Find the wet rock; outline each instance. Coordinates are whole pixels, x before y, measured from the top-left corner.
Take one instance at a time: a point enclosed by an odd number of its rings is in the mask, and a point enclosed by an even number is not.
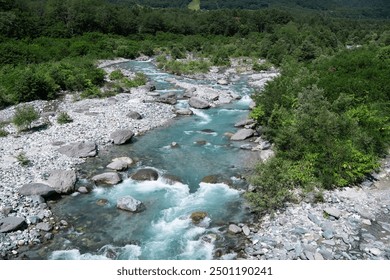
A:
[[[135,120],[139,120],[142,119],[141,113],[140,115],[138,112],[134,111],[130,111],[126,116],[130,118]]]
[[[341,215],[341,213],[338,209],[334,208],[327,207],[329,208],[324,209],[324,212],[329,215],[337,219],[339,219]]]
[[[98,199],[100,200],[96,201],[96,204],[99,206],[103,206],[107,204],[108,202],[108,200],[106,199]]]
[[[57,150],[59,152],[69,157],[80,158],[92,157],[96,156],[97,152],[97,147],[95,143],[93,142],[79,142],[77,143],[73,143],[62,147]]]
[[[177,183],[182,183],[182,179],[177,176],[169,174],[164,174],[163,178],[167,184],[173,185]]]
[[[163,96],[155,100],[158,102],[171,105],[175,105],[177,102],[177,101],[176,97],[172,96]]]
[[[198,224],[205,218],[209,215],[208,214],[207,212],[200,211],[196,211],[198,212],[193,212],[190,217],[193,223],[193,224],[197,225]]]
[[[170,146],[172,147],[170,148],[178,148],[180,145],[176,142],[172,142]]]
[[[82,194],[86,194],[89,193],[89,189],[87,188],[88,187],[82,186],[78,188],[77,191]]]
[[[240,149],[247,150],[252,150],[253,146],[250,144],[243,144],[245,145],[241,145],[240,148]]]
[[[134,135],[134,134],[131,130],[127,129],[121,129],[114,131],[110,136],[110,137],[115,145],[120,145],[128,143],[132,138]]]
[[[26,184],[19,188],[18,191],[21,195],[30,196],[35,196],[37,195],[42,197],[46,199],[58,196],[58,194],[56,190],[45,184],[39,183],[32,183],[30,184]]]
[[[54,227],[50,224],[45,222],[40,222],[42,223],[38,223],[36,226],[37,229],[48,232],[49,230],[50,232],[53,228]]]
[[[130,177],[134,180],[141,181],[155,181],[157,180],[159,176],[157,171],[153,169],[147,168],[144,169],[141,169],[139,170],[134,174]]]
[[[144,210],[145,208],[144,204],[140,201],[136,199],[131,196],[124,196],[126,197],[119,198],[117,201],[117,208],[123,210],[133,212],[140,212]]]
[[[75,184],[77,179],[76,176],[76,172],[73,170],[55,170],[51,171],[47,180],[47,183],[60,194],[69,194],[75,191]]]
[[[118,171],[122,171],[127,169],[128,168],[133,164],[133,160],[131,158],[127,157],[120,157],[122,158],[117,158],[113,159],[111,163],[107,165],[107,168],[110,169]]]
[[[193,115],[193,111],[189,109],[178,109],[180,110],[176,110],[176,114],[179,115]]]
[[[241,141],[251,137],[254,135],[255,131],[251,129],[241,129],[233,135],[230,139],[230,140],[235,141]]]
[[[241,227],[238,226],[234,224],[230,224],[228,228],[228,231],[231,233],[236,234],[242,232],[242,231]]]
[[[203,146],[207,144],[207,141],[205,140],[199,140],[195,141],[195,144],[201,146]]]
[[[217,84],[222,85],[228,85],[229,83],[229,81],[225,79],[219,79],[217,82]]]
[[[251,125],[255,123],[256,122],[252,119],[246,119],[241,121],[240,121],[235,124],[234,126],[237,127],[243,127],[247,125]]]
[[[96,184],[102,184],[113,185],[117,184],[122,181],[118,173],[114,172],[106,172],[95,176],[91,178]]]
[[[6,233],[15,231],[23,229],[27,227],[27,224],[24,218],[16,217],[5,217],[7,218],[0,219],[0,233]]]
[[[194,108],[199,109],[206,109],[210,108],[210,104],[205,100],[197,97],[191,97],[189,100],[189,105]]]
[[[32,224],[36,224],[40,222],[41,222],[41,221],[40,217],[36,216],[31,216],[26,219]]]
[[[225,184],[231,186],[232,184],[232,182],[230,178],[227,178],[221,175],[217,174],[212,174],[214,175],[208,175],[202,178],[201,182],[211,184],[218,184],[220,183]]]

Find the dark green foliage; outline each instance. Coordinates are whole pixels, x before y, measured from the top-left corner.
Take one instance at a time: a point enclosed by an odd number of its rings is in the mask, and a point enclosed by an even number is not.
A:
[[[9,133],[5,130],[4,130],[3,126],[5,125],[2,123],[0,123],[0,137],[6,137]]]
[[[30,164],[30,160],[27,158],[25,153],[23,152],[19,153],[16,157],[16,158],[20,165],[24,166],[28,166]]]
[[[390,143],[390,128],[389,121],[390,103],[388,79],[390,72],[390,64],[377,59],[382,49],[373,46],[369,48],[358,48],[354,50],[345,50],[332,57],[319,59],[309,66],[290,62],[284,65],[282,75],[267,86],[265,91],[254,96],[259,105],[251,114],[261,125],[265,126],[266,137],[275,143],[277,150],[277,156],[275,160],[265,164],[255,177],[259,185],[264,180],[275,177],[274,187],[283,189],[287,186],[306,186],[314,184],[320,187],[330,188],[352,184],[361,180],[378,166],[377,159],[386,153]],[[269,167],[279,161],[286,165],[279,164],[279,172],[287,175],[282,178],[271,174],[273,169]],[[256,197],[261,194],[251,194]]]
[[[39,114],[32,105],[26,105],[24,106],[20,106],[16,107],[14,115],[12,121],[13,124],[18,127],[19,130],[22,130],[30,128],[32,122],[38,119],[39,119]]]
[[[57,117],[57,122],[60,124],[64,124],[73,122],[73,120],[69,115],[68,113],[64,112],[60,112],[58,116]]]
[[[124,86],[129,88],[138,87],[146,84],[147,80],[147,78],[145,74],[141,73],[136,73],[135,77],[131,79],[124,78],[122,81],[122,82],[124,85]]]
[[[112,80],[118,80],[124,78],[124,75],[120,69],[117,69],[110,73],[109,78]]]

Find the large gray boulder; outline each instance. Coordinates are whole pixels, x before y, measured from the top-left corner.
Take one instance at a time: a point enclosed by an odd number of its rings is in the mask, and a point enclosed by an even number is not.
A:
[[[69,157],[82,158],[88,157],[92,157],[96,156],[97,152],[97,147],[95,143],[93,142],[78,142],[76,143],[72,143],[68,145],[62,147],[57,150],[59,152]]]
[[[113,185],[120,183],[122,181],[118,173],[114,172],[108,172],[97,175],[95,175],[92,179],[96,184],[100,184]]]
[[[206,109],[210,108],[210,104],[205,100],[197,97],[191,97],[189,100],[189,105],[194,108],[199,109]]]
[[[193,115],[193,111],[189,109],[180,109],[176,111],[176,114],[179,115]]]
[[[141,169],[139,170],[134,174],[130,177],[134,180],[141,181],[156,181],[158,178],[159,177],[158,172],[153,169],[149,168],[144,168],[146,169]]]
[[[110,136],[110,137],[113,141],[113,143],[117,145],[121,145],[129,142],[134,135],[134,134],[131,130],[125,129],[121,129],[113,132]]]
[[[138,112],[134,111],[130,111],[126,116],[132,119],[133,119],[137,120],[142,119],[141,113],[140,115]]]
[[[5,217],[7,218],[0,219],[0,233],[6,233],[23,229],[27,227],[27,224],[24,218],[16,217]]]
[[[119,198],[117,201],[117,208],[128,211],[133,212],[140,212],[144,210],[145,208],[144,204],[140,201],[136,199],[131,196],[124,196],[126,197]]]
[[[239,141],[244,140],[253,136],[255,132],[254,130],[250,129],[241,129],[235,133],[230,139],[231,140],[235,141]]]
[[[47,180],[48,184],[59,193],[63,194],[67,194],[72,193],[75,191],[75,184],[77,179],[75,170],[52,170]]]
[[[133,160],[131,158],[127,157],[119,157],[121,158],[117,158],[113,159],[111,163],[107,165],[107,168],[110,169],[118,171],[122,171],[127,169],[133,164]]]
[[[174,96],[162,96],[155,100],[158,102],[171,105],[175,105],[177,102],[177,98]]]
[[[52,188],[48,185],[40,183],[29,183],[31,184],[26,184],[19,188],[18,191],[21,195],[28,196],[41,196],[46,199],[49,198],[53,197],[58,196],[58,194],[56,190]]]

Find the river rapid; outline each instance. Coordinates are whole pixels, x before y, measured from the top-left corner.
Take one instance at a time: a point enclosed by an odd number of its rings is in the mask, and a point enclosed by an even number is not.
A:
[[[80,173],[85,174],[85,179],[79,180],[78,185],[90,185],[88,177],[103,172],[112,158],[125,156],[136,160],[136,164],[127,171],[122,173],[123,182],[112,187],[106,186],[94,186],[92,193],[66,197],[50,206],[57,217],[66,221],[67,229],[60,231],[53,239],[38,250],[30,253],[30,258],[47,259],[212,259],[216,257],[231,258],[236,256],[234,250],[228,249],[236,242],[227,232],[227,228],[230,223],[247,223],[250,216],[242,195],[247,186],[241,175],[246,172],[248,158],[251,152],[239,148],[244,143],[231,141],[224,133],[237,131],[234,124],[248,117],[251,90],[245,75],[227,85],[220,85],[214,81],[191,79],[172,75],[160,71],[150,62],[131,61],[115,65],[116,67],[146,74],[156,87],[156,91],[161,96],[174,93],[178,98],[177,108],[189,108],[188,101],[180,98],[186,90],[177,86],[173,81],[196,85],[206,85],[218,91],[232,92],[242,98],[238,101],[206,110],[192,109],[195,115],[177,118],[162,128],[158,128],[138,137],[129,144],[121,146],[111,146],[99,152],[99,157],[90,159],[80,167]],[[116,199],[129,195],[143,202],[145,210],[139,213],[130,213],[116,208]],[[158,172],[160,178],[156,181],[136,181],[131,179],[130,175],[142,168],[152,168]],[[198,224],[194,224],[190,217],[192,213],[199,211],[206,212],[208,216]],[[214,184],[202,182],[203,177],[213,175],[219,182]],[[172,142],[177,142],[176,146],[172,147]],[[170,179],[172,174],[175,180]]]

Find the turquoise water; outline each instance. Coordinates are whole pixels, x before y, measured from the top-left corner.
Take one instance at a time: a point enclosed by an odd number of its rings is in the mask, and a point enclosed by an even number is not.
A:
[[[248,115],[248,106],[250,99],[246,96],[251,92],[244,77],[233,85],[224,87],[213,85],[217,88],[232,91],[245,97],[242,100],[225,106],[206,110],[195,110],[195,116],[179,118],[166,127],[156,129],[136,139],[133,143],[118,147],[112,147],[100,161],[103,166],[110,160],[110,156],[128,156],[138,159],[137,165],[128,170],[128,176],[141,168],[152,168],[159,172],[160,178],[156,181],[137,182],[126,178],[121,184],[111,187],[97,187],[89,194],[65,198],[53,206],[55,213],[69,222],[70,229],[57,235],[53,242],[40,253],[41,257],[55,259],[212,259],[217,248],[223,246],[226,234],[226,227],[231,222],[238,223],[244,221],[248,215],[244,206],[241,186],[246,183],[238,179],[243,171],[249,152],[239,149],[239,143],[230,142],[224,133],[235,131],[234,124]],[[131,62],[117,65],[143,72],[155,83],[159,93],[174,92],[179,94],[184,92],[167,81],[172,75],[159,72],[151,62]],[[146,205],[146,211],[134,214],[116,209],[116,199],[129,194]],[[235,189],[223,183],[215,184],[201,183],[203,176],[217,175],[231,181]],[[196,211],[204,211],[209,214],[200,224],[194,225],[189,216]],[[182,183],[169,184],[163,177],[165,173],[179,177]],[[106,204],[102,206],[97,205],[98,200],[106,200]],[[171,142],[177,142],[179,147],[171,148]],[[186,107],[187,103],[183,101],[177,106]],[[201,81],[184,79],[195,84]],[[93,164],[93,159],[87,164]]]

